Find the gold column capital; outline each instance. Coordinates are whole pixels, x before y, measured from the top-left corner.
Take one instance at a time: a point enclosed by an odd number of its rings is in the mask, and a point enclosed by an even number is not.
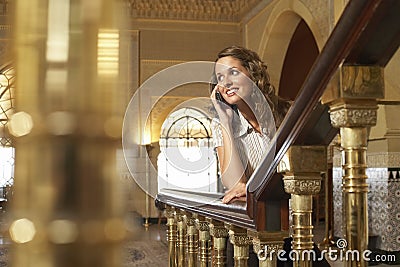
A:
[[[167,219],[172,218],[176,219],[175,218],[175,215],[176,211],[174,207],[170,206],[167,206],[165,210],[165,214],[167,218]]]
[[[248,246],[253,244],[252,241],[252,237],[247,236],[247,233],[243,233],[231,232],[230,235],[230,242],[234,245],[239,247],[243,247]]]
[[[189,213],[191,212],[184,211],[184,213],[183,220],[184,220],[186,225],[189,226],[195,226],[196,221],[197,217],[197,215],[195,214]]]
[[[228,236],[229,232],[227,228],[225,226],[224,222],[218,221],[212,219],[208,219],[210,231],[210,235],[216,238],[225,238]]]
[[[285,176],[285,178],[284,179],[283,177],[285,193],[286,192],[290,194],[303,195],[315,195],[319,193],[321,188],[321,177],[319,176]]]
[[[377,110],[378,108],[376,100],[349,101],[344,101],[344,100],[330,106],[330,117],[332,126],[337,128],[344,127],[365,127],[372,126],[376,125],[377,119]]]
[[[276,252],[283,249],[284,242],[283,240],[289,236],[289,235],[288,231],[270,232],[259,232],[252,230],[248,230],[248,237],[252,237],[253,247],[254,252],[257,253],[263,249],[265,254],[269,254],[272,251],[276,251]]]
[[[195,221],[195,223],[197,230],[201,231],[205,231],[209,232],[210,230],[209,222],[208,222],[206,218],[202,216],[198,216],[198,217]]]
[[[228,223],[225,223],[225,227],[229,230],[229,234],[230,242],[234,245],[240,247],[248,246],[252,244],[252,237],[248,236],[247,231],[246,229],[238,227]]]
[[[175,219],[177,222],[178,223],[182,223],[186,224],[185,223],[184,219],[186,215],[185,211],[181,210],[176,210],[174,214],[175,218]]]

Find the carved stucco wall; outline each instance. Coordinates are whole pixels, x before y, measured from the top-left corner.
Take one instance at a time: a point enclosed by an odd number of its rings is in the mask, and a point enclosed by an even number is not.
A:
[[[131,16],[136,18],[157,19],[175,19],[179,20],[214,21],[220,21],[239,22],[242,17],[257,4],[262,0],[182,0],[128,0],[129,12]]]

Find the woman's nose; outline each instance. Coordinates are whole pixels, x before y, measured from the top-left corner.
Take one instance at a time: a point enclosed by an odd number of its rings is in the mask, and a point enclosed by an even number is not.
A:
[[[227,88],[229,88],[232,84],[232,82],[230,78],[228,77],[227,76],[224,82],[224,86]]]

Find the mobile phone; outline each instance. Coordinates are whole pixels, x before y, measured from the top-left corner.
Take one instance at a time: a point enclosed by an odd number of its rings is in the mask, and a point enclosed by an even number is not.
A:
[[[229,106],[234,110],[237,112],[237,107],[236,105],[232,105],[230,104],[224,99],[219,91],[218,90],[215,94],[216,99],[221,102]]]
[[[228,104],[224,98],[222,97],[221,93],[217,91],[215,94],[217,100],[226,104]]]

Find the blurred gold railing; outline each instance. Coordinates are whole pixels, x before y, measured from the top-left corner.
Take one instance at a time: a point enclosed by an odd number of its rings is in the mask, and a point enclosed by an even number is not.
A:
[[[115,152],[120,143],[124,100],[117,87],[120,66],[119,58],[123,56],[119,47],[121,18],[124,14],[117,1],[105,0],[92,1],[18,0],[13,3],[14,33],[13,42],[16,79],[15,114],[11,117],[10,130],[15,139],[16,151],[15,189],[12,205],[12,220],[9,230],[13,243],[13,257],[10,262],[15,266],[120,266],[119,245],[125,236],[125,224],[123,220],[123,202],[121,198],[115,164]]]

